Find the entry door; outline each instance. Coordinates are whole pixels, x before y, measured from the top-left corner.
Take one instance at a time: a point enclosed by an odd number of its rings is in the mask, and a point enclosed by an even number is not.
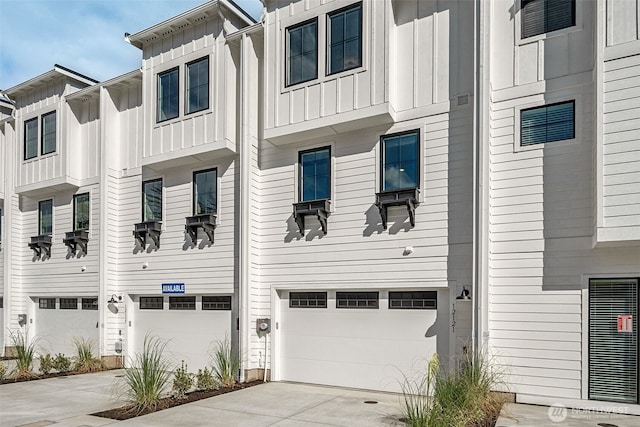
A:
[[[630,403],[638,403],[638,279],[591,279],[589,288],[589,399]]]

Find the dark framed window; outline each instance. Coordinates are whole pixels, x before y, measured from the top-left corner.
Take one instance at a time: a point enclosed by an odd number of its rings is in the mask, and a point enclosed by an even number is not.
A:
[[[366,309],[379,309],[379,292],[336,292],[336,308]]]
[[[24,159],[26,160],[31,159],[37,157],[38,153],[38,117],[31,119],[24,122]]]
[[[437,291],[413,291],[409,292],[403,291],[401,292],[389,292],[389,309],[437,309]]]
[[[327,292],[290,292],[289,297],[289,308],[327,308]]]
[[[199,171],[193,173],[193,211],[194,215],[213,213],[217,213],[217,168]]]
[[[317,28],[317,18],[293,26],[286,29],[286,55],[286,86],[294,85],[300,83],[315,79],[317,78],[318,47]]]
[[[202,296],[202,310],[231,310],[231,296]]]
[[[549,105],[521,110],[520,115],[520,142],[521,146],[525,146],[575,138],[575,101],[568,101]]]
[[[163,189],[162,187],[163,183],[161,178],[143,182],[142,187],[142,196],[143,222],[152,221],[162,221],[162,195]]]
[[[209,108],[209,58],[205,57],[189,63],[186,66],[186,88],[185,113],[189,114]]]
[[[82,310],[98,310],[98,298],[82,298]]]
[[[3,297],[0,296],[0,308],[3,308]]]
[[[71,310],[77,310],[78,306],[78,302],[77,298],[60,298],[60,309]]]
[[[54,298],[39,298],[39,302],[38,300],[40,310],[41,309],[55,309],[56,307],[56,299]]]
[[[419,152],[420,148],[420,132],[417,130],[391,135],[386,135],[381,137],[382,154],[381,157],[381,191],[397,190],[413,188],[419,188],[419,177],[420,169],[419,162],[420,156]]]
[[[331,166],[330,162],[331,156],[331,152],[330,147],[323,147],[323,148],[301,151],[299,155],[299,201],[305,201],[323,199],[329,199],[331,196],[330,185],[331,175]]]
[[[139,306],[141,310],[145,309],[152,310],[162,310],[163,308],[164,297],[161,296],[157,297],[140,297],[139,302]]]
[[[74,230],[89,230],[89,212],[90,208],[89,197],[89,193],[80,194],[74,195],[73,204],[73,222]]]
[[[327,15],[327,74],[332,74],[362,66],[362,5],[360,3],[332,12]]]
[[[521,34],[522,39],[570,27],[576,25],[576,4],[575,0],[521,0]]]
[[[195,310],[195,296],[176,296],[172,297],[169,297],[169,310]]]
[[[0,242],[2,242],[2,231],[3,215],[3,211],[4,210],[0,209]]]
[[[48,235],[52,234],[53,212],[53,206],[52,199],[48,199],[39,202],[39,218],[38,216],[39,224],[38,229],[39,235]]]
[[[158,74],[157,87],[157,122],[161,122],[167,120],[178,117],[179,113],[179,69],[177,67]]]
[[[56,150],[56,112],[54,111],[49,113],[42,116],[42,126],[41,149],[41,154],[43,155],[55,152]]]

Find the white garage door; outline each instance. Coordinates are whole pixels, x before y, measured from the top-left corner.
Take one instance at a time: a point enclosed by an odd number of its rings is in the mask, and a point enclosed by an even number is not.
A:
[[[99,316],[97,298],[37,298],[35,316],[35,332],[41,352],[54,354],[61,353],[71,357],[77,353],[73,342],[77,337],[92,341],[94,346],[94,354],[98,355],[99,325]]]
[[[222,341],[227,337],[231,340],[232,323],[231,296],[155,296],[151,297],[139,296],[133,298],[134,302],[133,335],[133,351],[138,354],[142,352],[146,334],[157,336],[168,341],[167,350],[167,355],[178,367],[183,359],[186,363],[190,372],[196,372],[206,366],[211,367],[210,359],[217,341]]]
[[[424,370],[427,361],[436,351],[444,361],[448,359],[449,339],[449,317],[447,293],[431,290],[392,292],[380,290],[363,292],[281,292],[281,299],[279,376],[283,380],[389,391],[399,391],[403,373],[409,376]]]

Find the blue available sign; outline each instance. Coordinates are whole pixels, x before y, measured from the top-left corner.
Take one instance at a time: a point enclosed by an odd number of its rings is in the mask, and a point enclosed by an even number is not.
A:
[[[185,284],[183,283],[163,283],[162,286],[162,293],[165,294],[184,294],[185,292]]]

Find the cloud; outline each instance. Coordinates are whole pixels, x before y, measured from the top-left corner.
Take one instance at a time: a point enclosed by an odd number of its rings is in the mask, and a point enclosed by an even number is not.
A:
[[[123,41],[125,32],[134,33],[204,3],[204,0],[0,0],[0,88],[6,89],[50,70],[57,63],[98,80],[106,80],[140,67],[141,63],[141,51]],[[257,20],[263,8],[258,0],[236,0],[238,4]]]

